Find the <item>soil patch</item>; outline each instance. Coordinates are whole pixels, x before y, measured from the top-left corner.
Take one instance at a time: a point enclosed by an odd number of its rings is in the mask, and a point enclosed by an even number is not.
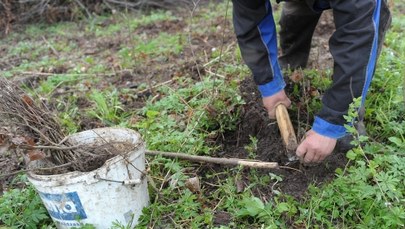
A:
[[[269,120],[267,113],[262,104],[260,94],[256,86],[251,78],[249,78],[241,82],[240,88],[241,94],[246,103],[242,109],[241,119],[237,131],[229,132],[224,134],[224,138],[222,142],[224,146],[224,152],[229,152],[231,155],[225,155],[234,157],[247,158],[248,152],[244,147],[252,142],[250,137],[254,137],[258,139],[257,148],[258,153],[256,159],[267,161],[278,161],[289,160],[284,156],[285,149],[281,142],[277,124],[275,120]]]
[[[309,59],[307,67],[311,68],[322,69],[327,69],[333,67],[333,58],[329,51],[329,40],[335,29],[333,17],[333,14],[331,10],[327,10],[322,13],[322,15],[319,20],[313,36],[310,53]]]
[[[24,164],[22,158],[19,158],[18,155],[11,153],[12,154],[2,153],[0,155],[0,161],[1,175],[9,174],[22,169],[24,168]],[[2,195],[3,191],[7,190],[7,187],[10,182],[14,179],[14,176],[9,176],[5,177],[0,177],[0,196]]]
[[[215,213],[214,214],[214,226],[227,225],[229,224],[232,218],[231,214],[227,212],[223,211],[219,211]]]
[[[164,31],[171,34],[176,33],[183,30],[186,26],[186,24],[183,19],[174,19],[176,20],[165,21],[161,21],[146,25],[142,25],[138,27],[137,28],[135,32],[137,34],[142,34],[144,33],[149,35],[147,36],[153,35],[157,35]]]
[[[240,122],[236,131],[225,133],[223,139],[219,139],[219,144],[223,144],[223,151],[217,156],[226,157],[230,157],[249,158],[249,153],[246,148],[251,142],[250,138],[255,137],[258,141],[255,159],[266,161],[278,162],[281,165],[289,166],[294,169],[283,169],[271,171],[270,172],[281,176],[283,180],[272,187],[273,181],[266,187],[259,187],[254,191],[263,198],[267,198],[273,195],[273,190],[279,190],[284,193],[289,194],[297,198],[301,198],[305,193],[309,184],[320,185],[333,179],[335,175],[335,169],[344,167],[347,162],[345,155],[340,153],[334,153],[321,164],[312,166],[304,166],[297,162],[290,163],[286,155],[286,151],[281,138],[278,127],[275,121],[269,119],[265,110],[262,105],[260,94],[252,78],[249,78],[241,82],[240,88],[241,94],[246,103],[243,108]],[[247,170],[243,181],[249,183],[250,177]],[[301,120],[293,121],[297,118],[290,112],[291,120],[295,123]],[[269,171],[261,171],[257,172],[262,175],[268,175]]]

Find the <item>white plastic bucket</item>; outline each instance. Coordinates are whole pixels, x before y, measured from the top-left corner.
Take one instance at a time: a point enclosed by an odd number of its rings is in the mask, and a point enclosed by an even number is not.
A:
[[[82,132],[69,136],[70,142],[80,144],[99,145],[108,142],[124,142],[133,144],[137,146],[134,150],[107,160],[103,166],[90,172],[78,172],[78,171],[55,175],[40,175],[29,172],[28,177],[29,181],[34,185],[49,213],[58,228],[62,229],[76,227],[85,224],[90,224],[98,228],[111,228],[113,221],[123,225],[127,225],[132,222],[132,226],[136,225],[143,208],[149,204],[149,198],[146,179],[142,172],[145,171],[145,146],[139,134],[133,130],[121,128],[101,128]]]

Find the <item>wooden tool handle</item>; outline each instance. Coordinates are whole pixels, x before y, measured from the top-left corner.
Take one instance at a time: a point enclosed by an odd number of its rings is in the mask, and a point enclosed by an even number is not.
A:
[[[287,151],[295,151],[298,145],[296,136],[286,107],[284,104],[280,104],[276,106],[276,117],[280,132],[287,149]]]

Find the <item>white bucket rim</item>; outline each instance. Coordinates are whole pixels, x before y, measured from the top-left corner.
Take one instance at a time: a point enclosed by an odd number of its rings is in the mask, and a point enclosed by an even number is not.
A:
[[[139,133],[131,129],[119,127],[105,127],[103,128],[97,128],[76,133],[73,134],[67,137],[69,138],[74,138],[78,136],[83,135],[89,132],[94,132],[98,133],[105,132],[127,132],[130,136],[135,136],[139,144],[135,149],[124,153],[125,154],[115,156],[105,161],[102,166],[94,170],[87,172],[75,171],[59,174],[45,175],[37,174],[32,171],[28,171],[27,175],[31,182],[43,182],[45,181],[51,183],[61,183],[61,185],[66,185],[70,183],[77,183],[77,180],[82,180],[88,183],[98,182],[101,181],[95,177],[100,171],[104,170],[111,165],[119,162],[134,151],[138,151],[145,147],[145,145]],[[88,180],[89,177],[93,178],[95,180]],[[50,184],[50,186],[54,186],[54,184]],[[138,157],[142,155],[137,155]],[[60,181],[63,180],[63,182]]]

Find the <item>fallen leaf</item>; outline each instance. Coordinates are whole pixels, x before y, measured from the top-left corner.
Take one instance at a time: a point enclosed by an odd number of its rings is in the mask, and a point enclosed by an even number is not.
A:
[[[29,151],[28,152],[28,156],[30,161],[41,160],[45,158],[46,156],[44,152],[37,150],[31,150]]]
[[[1,146],[4,142],[8,142],[8,138],[5,134],[1,134],[0,132],[0,144]]]
[[[245,186],[242,180],[238,179],[237,179],[235,183],[236,183],[236,185],[237,193],[241,193],[245,190]]]
[[[33,100],[27,95],[25,94],[21,96],[21,98],[25,105],[30,106],[34,105],[33,104]]]
[[[210,105],[209,104],[206,108],[206,109],[211,117],[216,117],[218,112],[217,111],[214,106]]]
[[[92,85],[91,84],[89,81],[84,81],[83,85],[84,83],[84,87],[85,85],[87,88],[91,88]]]
[[[297,70],[295,71],[290,75],[290,79],[295,83],[296,83],[302,80],[303,76],[303,72],[301,70]]]
[[[2,154],[9,150],[10,144],[7,142],[3,141],[0,145],[0,154]]]
[[[34,146],[35,144],[35,140],[33,138],[26,136],[25,138],[26,144],[30,146]]]
[[[311,87],[310,91],[310,95],[313,97],[317,97],[320,96],[320,92],[315,88]]]

